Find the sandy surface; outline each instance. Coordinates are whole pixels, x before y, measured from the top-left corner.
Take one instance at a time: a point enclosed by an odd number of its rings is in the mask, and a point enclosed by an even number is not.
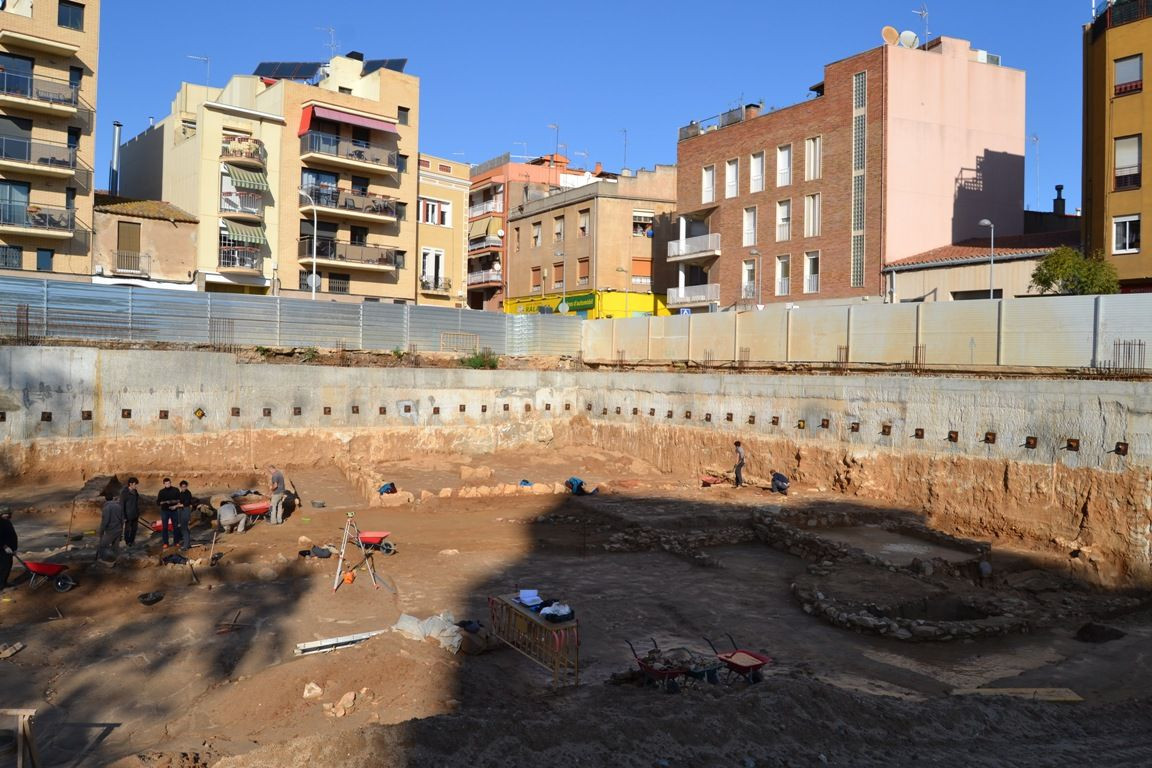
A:
[[[493,468],[493,482],[557,482],[574,473],[616,489],[610,496],[527,496],[431,500],[392,509],[369,508],[337,471],[323,466],[288,470],[305,503],[282,528],[261,524],[245,534],[219,537],[220,565],[183,566],[98,568],[85,562],[92,537],[83,539],[73,569],[81,586],[65,594],[22,587],[2,593],[0,643],[23,641],[28,648],[0,664],[6,706],[38,708],[37,733],[48,766],[537,765],[705,766],[806,765],[1152,765],[1147,715],[1152,689],[1152,619],[1141,613],[1114,621],[1128,636],[1100,646],[1074,641],[1075,625],[977,643],[914,646],[837,630],[803,614],[788,587],[807,564],[759,544],[724,545],[711,551],[721,567],[704,568],[665,552],[604,552],[601,546],[616,530],[652,524],[687,532],[744,521],[754,505],[783,502],[754,489],[696,488],[614,454],[567,449],[530,456],[431,456],[386,464],[387,478],[414,492],[461,486],[460,466]],[[487,622],[487,597],[529,586],[574,605],[581,623],[582,686],[551,692],[545,672],[509,649],[469,658],[390,633],[332,654],[295,658],[296,643],[389,627],[404,612],[423,618],[439,611]],[[636,668],[626,642],[708,649],[704,636],[725,644],[727,632],[744,647],[774,657],[765,683],[694,687],[675,695],[631,685],[604,685],[613,674]],[[29,549],[61,546],[79,480],[52,477],[2,491]],[[348,511],[364,529],[389,530],[399,552],[376,560],[382,586],[374,590],[365,573],[333,593],[334,562],[298,558],[302,543],[338,543]],[[954,687],[1070,687],[1086,699],[1078,705],[951,698]],[[250,484],[242,474],[223,478],[195,477],[192,490],[199,496]],[[837,496],[799,487],[783,504],[837,504]],[[331,717],[323,708],[354,691],[357,702],[343,718]],[[159,474],[136,471],[148,496],[158,489]],[[164,590],[162,602],[145,608],[135,596]],[[73,530],[93,530],[92,512],[81,511]],[[308,682],[323,689],[315,700],[302,697]],[[216,633],[240,611],[235,631]],[[207,546],[212,534],[202,527],[196,537]]]

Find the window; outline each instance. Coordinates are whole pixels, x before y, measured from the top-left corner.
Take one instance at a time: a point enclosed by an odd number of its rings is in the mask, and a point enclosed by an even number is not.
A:
[[[31,184],[25,182],[9,181],[0,181],[0,223],[11,225],[26,226],[28,221],[28,211]]]
[[[815,237],[820,235],[821,231],[821,198],[820,194],[805,195],[804,206],[804,233],[805,237]]]
[[[443,291],[450,290],[450,286],[446,272],[445,253],[443,249],[423,248],[421,252],[421,289]]]
[[[815,293],[819,292],[819,252],[809,252],[805,254],[804,269],[804,293]]]
[[[84,68],[82,67],[71,66],[69,69],[69,84],[74,91],[78,91],[82,84],[84,72]]]
[[[398,221],[407,221],[407,202],[395,202],[396,217]]]
[[[366,177],[355,176],[351,176],[350,185],[353,192],[360,195],[368,195],[369,191],[370,179]]]
[[[853,106],[854,110],[861,110],[866,108],[867,102],[867,72],[859,72],[854,75],[853,80]]]
[[[443,201],[424,198],[419,199],[419,223],[431,224],[439,226],[451,226],[451,203],[447,201]]]
[[[701,199],[702,203],[712,203],[715,199],[715,167],[711,165],[704,167],[702,171],[702,178]]]
[[[792,151],[791,145],[782,145],[777,148],[777,187],[787,186],[791,184],[791,173]]]
[[[590,262],[589,258],[582,258],[578,260],[577,286],[585,286],[589,284]]]
[[[368,229],[367,227],[357,226],[354,225],[350,227],[350,244],[357,246],[363,246],[367,245]]]
[[[394,257],[396,269],[404,269],[406,266],[406,251],[402,250],[397,250]]]
[[[978,289],[976,290],[971,290],[951,291],[951,299],[955,301],[976,300],[987,300],[990,298],[988,289]],[[1001,299],[1003,295],[1002,289],[995,289],[992,293],[991,299]]]
[[[565,285],[564,264],[563,262],[558,262],[553,264],[552,281],[552,288],[556,290],[564,289]]]
[[[53,267],[54,250],[50,249],[38,248],[36,266],[37,271],[52,271]]]
[[[852,153],[853,171],[861,171],[865,169],[866,151],[866,116],[863,114],[857,114],[853,118]]]
[[[1115,95],[1137,92],[1142,91],[1142,53],[1132,56],[1115,60]]]
[[[865,227],[865,178],[863,174],[857,174],[853,176],[852,191],[852,202],[851,227],[853,231],[863,231]]]
[[[531,267],[531,290],[534,292],[541,290],[541,286],[542,272],[541,267]]]
[[[6,245],[0,245],[0,268],[7,269],[22,269],[22,249],[20,246]]]
[[[865,239],[863,234],[852,234],[851,239],[851,287],[862,287],[864,284],[865,260]]]
[[[634,237],[652,237],[655,212],[648,210],[642,210],[636,209],[633,213],[632,233]]]
[[[778,242],[790,240],[791,235],[791,200],[786,200],[778,201],[776,212],[776,239]]]
[[[1114,237],[1113,254],[1137,253],[1140,249],[1140,215],[1128,215],[1119,217],[1113,218],[1114,230]]]
[[[80,3],[69,0],[59,0],[58,11],[58,26],[76,30],[83,30],[84,26],[84,6]]]
[[[764,153],[760,152],[752,155],[750,159],[750,171],[749,169],[750,180],[749,189],[750,193],[762,192],[764,188]]]
[[[822,174],[822,140],[820,136],[809,138],[805,140],[805,180],[813,180],[820,179]]]
[[[536,222],[532,224],[531,244],[533,248],[539,247],[541,243],[541,222]]]
[[[757,281],[755,260],[746,260],[742,262],[741,281],[741,298],[746,300],[757,298],[756,291],[756,285]]]
[[[731,159],[726,162],[725,173],[725,198],[735,198],[738,194],[738,180],[739,172],[737,159]]]
[[[77,189],[69,186],[66,190],[66,210],[74,210],[76,206]]]
[[[651,259],[631,258],[631,275],[630,279],[631,285],[650,286],[652,275],[652,263]]]
[[[397,122],[401,125],[409,125],[410,115],[410,111],[408,107],[399,106],[397,109]]]
[[[359,147],[367,147],[370,145],[371,135],[370,129],[358,126],[352,126],[352,145]]]
[[[405,155],[401,154],[397,156],[397,165],[396,165],[398,173],[406,173],[408,170],[408,165],[409,157]]]
[[[300,270],[299,277],[298,289],[302,291],[310,291],[312,286],[308,283],[311,273],[309,270]],[[321,280],[322,273],[317,272],[317,280]]]
[[[553,236],[553,242],[563,242],[565,237],[565,220],[564,216],[554,217]]]
[[[138,261],[139,253],[141,249],[141,233],[142,225],[138,222],[117,221],[117,242],[116,246],[118,266],[121,261],[129,262]],[[138,271],[138,265],[131,265]]]
[[[349,294],[350,290],[350,275],[345,273],[328,273],[328,293]]]
[[[587,237],[589,233],[590,209],[586,209],[578,212],[578,230],[577,237],[582,238]]]
[[[352,94],[352,90],[350,87],[338,86],[338,92],[342,94],[350,95]]]
[[[7,116],[0,116],[0,158],[25,162],[31,162],[31,152],[32,120]]]
[[[756,245],[756,238],[757,210],[754,206],[743,209],[743,246],[752,246]]]
[[[28,57],[5,53],[0,53],[0,92],[28,97],[32,96],[32,76],[34,64],[34,60]]]
[[[67,128],[67,146],[73,150],[78,149],[81,136],[81,128],[74,126]]]
[[[776,262],[776,279],[775,294],[778,296],[788,295],[790,292],[790,255],[782,255],[777,257]]]
[[[1137,188],[1141,187],[1141,135],[1136,135],[1115,139],[1115,187],[1117,191]]]
[[[514,251],[518,253],[521,249],[521,231],[519,227],[515,227],[513,234]]]

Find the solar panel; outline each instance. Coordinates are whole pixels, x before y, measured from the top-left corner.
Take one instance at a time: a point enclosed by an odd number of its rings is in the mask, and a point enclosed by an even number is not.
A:
[[[253,73],[256,76],[277,79],[300,80],[309,80],[313,78],[324,64],[319,62],[261,62]]]
[[[387,59],[369,60],[364,63],[363,75],[368,75],[380,69],[386,69],[403,73],[407,62],[407,58],[396,58],[394,59]]]

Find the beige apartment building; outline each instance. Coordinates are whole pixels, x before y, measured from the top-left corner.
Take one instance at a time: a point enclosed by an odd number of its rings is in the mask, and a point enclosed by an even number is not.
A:
[[[92,282],[99,284],[194,290],[203,290],[202,275],[197,275],[197,219],[172,204],[151,200],[138,200],[97,193],[93,210]]]
[[[120,194],[165,200],[187,210],[199,220],[197,265],[207,290],[321,298],[325,300],[414,302],[417,296],[416,223],[407,213],[417,199],[417,180],[408,160],[418,155],[419,79],[403,72],[405,59],[366,60],[356,51],[324,62],[261,63],[252,75],[233,76],[222,89],[182,83],[169,115],[121,147]]]
[[[651,171],[641,169],[634,175],[613,175],[517,206],[508,216],[509,236],[505,311],[511,313],[565,312],[589,318],[666,314],[661,287],[667,284],[665,252],[676,231],[672,217],[676,208],[677,174],[675,166],[657,166]]]
[[[470,166],[466,163],[456,162],[430,155],[420,154],[418,162],[417,242],[419,261],[418,304],[459,308],[465,306],[466,275],[468,252],[466,219],[470,184]]]
[[[0,5],[0,275],[33,272],[59,279],[89,280],[92,272],[90,260],[93,196],[94,119],[96,96],[100,8],[100,0],[8,0]]]

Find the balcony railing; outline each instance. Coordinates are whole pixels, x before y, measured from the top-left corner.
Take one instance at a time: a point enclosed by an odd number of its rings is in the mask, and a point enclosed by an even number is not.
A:
[[[1115,171],[1115,189],[1118,191],[1139,188],[1141,185],[1141,166],[1133,166],[1131,167],[1117,168]]]
[[[565,289],[565,284],[564,280],[553,281],[552,288],[553,291],[561,290],[561,291]]]
[[[633,275],[631,278],[631,284],[635,286],[651,286],[652,282],[652,278],[649,276],[641,276]]]
[[[589,283],[589,276],[582,276],[577,278],[577,283],[576,283],[578,287],[587,286]]]
[[[486,236],[469,241],[469,250],[474,251],[489,248],[498,248],[502,246],[503,241],[500,237],[494,236]]]
[[[757,298],[757,286],[753,283],[743,283],[741,287],[741,299],[749,300]]]
[[[1116,84],[1114,88],[1114,92],[1116,96],[1143,91],[1142,90],[1142,79]]]
[[[1139,21],[1146,18],[1152,18],[1152,0],[1118,0],[1114,2],[1108,2],[1104,4],[1094,23],[1094,33],[1096,27],[1103,26],[1109,28]]]
[[[790,278],[779,278],[776,283],[776,295],[789,295],[790,291]]]
[[[813,275],[809,275],[804,278],[804,293],[815,293],[819,292],[819,284],[820,282],[818,273]]]
[[[489,283],[502,283],[502,271],[498,270],[483,270],[468,273],[467,280],[469,285],[477,285]]]
[[[237,162],[241,164],[251,163],[263,167],[267,160],[267,152],[264,144],[261,140],[250,137],[237,136],[224,138],[222,142],[220,159],[229,162]]]
[[[689,238],[682,241],[676,240],[668,243],[668,258],[683,258],[694,254],[717,253],[721,250],[721,236],[718,232]]]
[[[221,194],[219,211],[224,215],[231,214],[241,214],[262,217],[265,205],[264,195],[259,192],[237,190],[233,192]]]
[[[0,203],[0,225],[31,228],[52,231],[69,232],[75,229],[75,211],[71,209],[45,206],[25,203]]]
[[[0,72],[0,96],[12,96],[29,99],[55,105],[70,107],[79,107],[79,87],[67,81],[53,78],[37,77],[27,74],[8,72]]]
[[[449,293],[451,289],[451,279],[446,277],[425,276],[421,276],[421,289],[425,291]]]
[[[316,259],[337,260],[362,264],[398,268],[397,253],[395,249],[363,244],[353,244],[322,237],[316,239]],[[312,237],[304,237],[299,240],[298,251],[298,259],[310,259],[312,255]]]
[[[470,218],[492,213],[502,213],[504,209],[503,200],[503,196],[498,196],[491,200],[471,205],[468,212],[469,219]]]
[[[397,165],[398,151],[364,141],[344,139],[336,135],[315,131],[310,131],[301,136],[301,154],[315,153],[343,159],[375,165],[384,168],[395,169]]]
[[[400,208],[392,198],[325,186],[305,186],[301,190],[309,195],[316,206],[340,211],[355,212],[399,219],[403,219]]]
[[[122,251],[118,250],[116,253],[116,261],[112,271],[118,274],[133,274],[146,276],[150,274],[150,255],[134,251]]]
[[[0,160],[12,161],[72,170],[76,169],[76,148],[52,142],[36,141],[23,138],[0,136]]]
[[[702,284],[700,285],[686,286],[682,288],[670,288],[667,292],[667,305],[699,304],[719,301],[720,293],[720,284]]]
[[[220,248],[218,265],[220,269],[239,269],[262,272],[263,253],[257,247],[226,245],[222,244]]]
[[[0,248],[0,269],[10,269],[19,270],[23,268],[23,253],[21,248]]]

